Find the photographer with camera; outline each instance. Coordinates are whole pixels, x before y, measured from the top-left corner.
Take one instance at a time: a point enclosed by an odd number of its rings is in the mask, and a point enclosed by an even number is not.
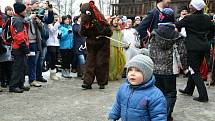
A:
[[[46,6],[45,4],[44,7],[40,7],[39,4],[38,0],[32,0],[32,13],[34,13],[36,14],[36,18],[40,18],[36,20],[40,22],[41,22],[42,26],[40,30],[41,42],[41,48],[40,48],[38,53],[37,54],[37,59],[36,80],[40,82],[47,82],[47,80],[43,78],[42,73],[42,69],[45,58],[46,53],[47,51],[47,47],[46,42],[49,37],[49,31],[48,24],[51,24],[54,20],[54,16],[52,8],[50,5],[50,4]]]
[[[29,44],[30,54],[28,54],[28,61],[27,59],[28,65],[28,69],[29,83],[31,86],[40,87],[41,85],[40,83],[36,81],[36,73],[38,60],[38,56],[39,54],[42,50],[42,40],[41,33],[42,23],[40,18],[38,14],[39,4],[39,2],[37,1],[33,1],[30,3],[25,2],[26,6],[28,5],[26,4],[31,5],[33,6],[28,6],[30,9],[28,11],[26,20],[27,19],[28,21],[28,32],[29,40],[30,46]]]

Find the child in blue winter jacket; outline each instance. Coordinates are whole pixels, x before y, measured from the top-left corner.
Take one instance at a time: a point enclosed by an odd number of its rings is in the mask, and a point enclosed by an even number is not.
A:
[[[121,118],[122,121],[167,121],[167,105],[166,100],[164,96],[160,90],[154,85],[155,81],[155,79],[153,75],[153,69],[154,65],[153,62],[150,57],[141,54],[134,57],[128,62],[127,67],[128,67],[127,74],[127,79],[124,84],[121,85],[117,94],[115,103],[114,104],[112,108],[112,110],[109,114],[109,120],[114,121],[118,120]]]

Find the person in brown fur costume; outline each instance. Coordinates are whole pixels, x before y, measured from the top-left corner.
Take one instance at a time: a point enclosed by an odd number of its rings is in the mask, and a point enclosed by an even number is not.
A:
[[[91,2],[83,4],[80,6],[81,16],[81,25],[80,34],[83,36],[87,37],[86,43],[87,49],[87,57],[85,74],[83,83],[82,88],[87,89],[92,89],[91,85],[93,84],[95,77],[100,87],[100,89],[104,89],[106,87],[104,86],[108,84],[109,62],[110,52],[110,41],[107,37],[113,36],[112,35],[112,31],[110,26],[103,16],[97,8],[94,3],[94,1],[89,1]]]

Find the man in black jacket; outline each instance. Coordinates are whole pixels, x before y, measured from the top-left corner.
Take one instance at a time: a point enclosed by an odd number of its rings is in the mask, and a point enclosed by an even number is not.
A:
[[[203,0],[191,0],[189,7],[192,14],[187,16],[183,19],[175,24],[178,29],[180,29],[183,27],[185,27],[187,34],[187,39],[186,37],[185,43],[187,50],[188,55],[186,56],[188,57],[189,75],[187,85],[185,89],[183,90],[179,89],[179,92],[192,96],[196,85],[199,95],[199,97],[194,97],[193,100],[201,102],[207,102],[208,100],[208,96],[206,88],[204,83],[200,76],[200,72],[199,69],[202,62],[206,54],[209,53],[210,48],[207,36],[208,36],[209,32],[213,30],[213,25],[211,21],[209,16],[204,14],[203,10],[206,4]]]
[[[171,1],[172,0],[157,0],[157,6],[155,8],[148,12],[147,16],[146,16],[136,29],[139,35],[140,35],[141,45],[142,47],[143,45],[147,40],[147,38],[146,40],[148,34],[147,31],[152,32],[152,30],[158,28],[159,17],[160,13],[164,8],[168,7],[168,6]]]

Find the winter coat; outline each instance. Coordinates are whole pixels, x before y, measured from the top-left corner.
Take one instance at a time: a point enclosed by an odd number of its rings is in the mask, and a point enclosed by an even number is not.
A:
[[[197,12],[184,17],[180,22],[179,20],[176,24],[176,27],[180,29],[180,28],[185,27],[185,28],[187,35],[185,42],[186,47],[188,51],[208,51],[210,48],[207,36],[208,36],[209,32],[214,30],[214,28],[209,16],[205,14],[201,11],[199,11]]]
[[[175,31],[175,28],[171,25],[164,25],[160,26],[152,32],[152,37],[150,41],[150,52],[149,54],[153,61],[155,65],[154,68],[154,74],[167,75],[172,75],[173,73],[173,46],[175,43],[178,47],[178,50],[183,68],[186,69],[187,67],[186,49],[184,44],[183,42],[183,38],[179,36],[179,33]]]
[[[16,14],[14,17],[12,24],[11,31],[12,35],[14,40],[12,46],[13,49],[18,49],[20,48],[20,44],[23,43],[25,44],[25,46],[29,47],[28,35],[27,31],[28,25],[26,21],[25,22],[24,17],[21,16]]]
[[[42,51],[42,43],[41,30],[43,26],[42,23],[39,23],[34,20],[30,20],[32,21],[28,21],[28,31],[29,41],[30,45],[32,43],[36,43],[37,45],[38,50],[41,51]]]
[[[155,7],[157,8],[155,8],[148,12],[147,16],[146,16],[136,29],[138,33],[140,36],[140,40],[144,40],[142,39],[148,35],[147,33],[147,30],[151,31],[150,32],[154,29],[157,29],[159,21],[159,17],[161,10],[160,12],[159,8]]]
[[[81,36],[80,36],[79,32],[80,28],[80,25],[78,24],[74,24],[72,27],[73,32],[74,36],[73,35],[74,43],[74,49],[73,47],[75,54],[79,55],[84,54],[85,54],[86,49],[82,49],[80,49],[81,45],[83,48],[85,47],[86,38]]]
[[[59,39],[57,38],[59,30],[58,32],[58,29],[60,25],[60,24],[61,23],[57,22],[53,25],[54,24],[49,24],[49,39],[48,39],[46,44],[48,45],[46,46],[59,46]]]
[[[155,79],[153,76],[152,79],[143,85],[140,86],[135,88],[131,86],[127,79],[125,83],[121,85],[117,94],[116,100],[113,106],[112,110],[109,114],[109,119],[118,120],[121,118],[122,121],[167,121],[167,103],[165,98],[162,92],[154,85],[155,83]]]
[[[60,45],[60,49],[72,49],[73,47],[73,37],[72,26],[70,25],[61,24],[59,28],[59,33],[61,34]],[[70,29],[70,33],[69,31]]]

